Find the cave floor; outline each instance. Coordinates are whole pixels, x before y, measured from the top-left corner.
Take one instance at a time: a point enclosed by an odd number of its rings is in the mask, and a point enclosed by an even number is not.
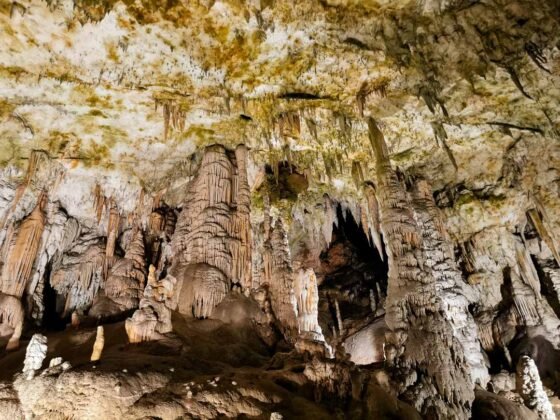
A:
[[[132,377],[137,374],[159,374],[168,380],[165,386],[157,389],[157,396],[145,394],[140,397],[160,400],[171,400],[191,389],[194,393],[206,390],[226,394],[235,389],[251,389],[249,397],[260,407],[266,407],[262,412],[282,412],[285,418],[327,419],[336,418],[328,407],[315,402],[313,390],[302,374],[306,363],[295,353],[272,353],[250,327],[236,327],[214,320],[199,320],[187,319],[178,314],[173,315],[174,332],[162,340],[129,345],[123,321],[104,325],[105,344],[100,362],[94,363],[89,361],[96,333],[96,326],[75,328],[68,326],[64,331],[44,332],[48,339],[48,352],[42,368],[47,368],[50,358],[61,357],[73,366],[68,372],[92,374],[101,377],[107,374],[117,373]],[[18,351],[0,353],[0,382],[9,383],[22,370],[26,347],[31,337],[23,337]]]

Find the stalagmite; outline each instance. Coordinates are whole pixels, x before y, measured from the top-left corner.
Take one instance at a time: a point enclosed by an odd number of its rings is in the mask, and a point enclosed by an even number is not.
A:
[[[46,195],[42,193],[34,210],[22,223],[18,230],[14,244],[10,248],[2,272],[2,277],[1,292],[13,296],[21,297],[29,280],[30,280],[33,267],[40,246],[42,234],[45,227],[45,217],[44,212],[47,201]]]
[[[279,323],[279,327],[285,337],[290,341],[294,341],[298,334],[297,303],[294,291],[294,276],[291,265],[291,259],[287,236],[281,219],[279,219],[270,231],[270,237],[265,244],[264,254],[265,276],[264,283],[268,286],[270,294],[272,311]]]
[[[154,266],[150,264],[149,268],[147,284],[148,285],[152,286],[150,287],[155,287],[156,283],[157,283],[157,279],[155,271],[156,270]]]
[[[397,392],[407,401],[413,404],[423,415],[443,418],[447,417],[468,418],[471,404],[474,399],[474,386],[465,365],[462,347],[454,337],[450,323],[443,315],[443,303],[439,297],[436,281],[427,265],[421,232],[416,222],[405,190],[391,166],[384,138],[375,121],[370,117],[368,124],[370,141],[376,158],[380,223],[389,261],[388,288],[386,304],[386,321],[389,330],[386,339],[385,354],[394,379],[399,383]]]
[[[125,329],[130,343],[139,343],[145,341],[157,340],[163,337],[163,335],[172,331],[171,308],[176,304],[173,299],[174,291],[176,284],[176,279],[170,275],[165,278],[153,283],[148,283],[144,291],[144,296],[140,302],[139,307],[134,313],[132,317],[128,318],[125,323]]]
[[[101,317],[115,315],[137,308],[143,293],[146,275],[144,259],[144,248],[143,235],[141,229],[135,229],[135,232],[124,257],[116,262],[113,266],[105,283],[104,289],[104,293],[97,296],[90,311],[90,316]]]
[[[547,395],[543,388],[538,370],[532,358],[524,354],[519,360],[517,367],[517,373],[516,378],[517,386],[517,390],[522,397],[526,406],[535,411],[541,419],[552,420],[556,419],[555,415]]]
[[[34,334],[31,339],[27,347],[26,352],[23,371],[24,375],[27,380],[31,380],[35,375],[36,371],[40,369],[46,356],[47,352],[47,339],[44,335],[38,334]]]
[[[370,307],[373,314],[375,314],[377,309],[377,306],[375,296],[373,289],[370,289],[369,291]]]
[[[437,295],[441,298],[445,317],[452,327],[454,336],[462,346],[472,380],[484,386],[489,378],[482,351],[478,338],[478,329],[468,309],[470,303],[466,296],[473,295],[469,285],[464,281],[456,263],[452,243],[446,229],[442,215],[433,198],[431,187],[425,179],[417,179],[412,187],[412,204],[414,209],[416,221],[421,230],[423,238],[423,249],[425,253],[425,263],[429,268],[435,280]]]
[[[305,270],[301,269],[295,274],[294,291],[297,302],[298,324],[300,334],[309,334],[313,340],[324,341],[323,333],[318,321],[318,307],[319,301],[317,280],[314,271],[310,269]]]
[[[0,324],[6,324],[13,331],[7,344],[6,349],[8,351],[17,349],[19,346],[19,341],[22,332],[24,319],[24,312],[22,304],[19,298],[1,293],[0,294]]]
[[[105,341],[104,334],[104,330],[103,326],[98,326],[97,329],[96,338],[93,347],[92,353],[90,359],[90,361],[95,362],[100,360],[102,352],[104,347]]]
[[[197,317],[208,317],[214,308],[230,291],[232,284],[239,284],[243,287],[248,287],[251,283],[251,242],[249,216],[250,197],[246,169],[247,152],[245,146],[238,146],[234,155],[219,144],[206,149],[196,177],[189,185],[186,203],[180,215],[172,244],[172,249],[175,255],[171,272],[173,276],[179,279],[179,311],[186,314],[192,314]]]
[[[549,416],[549,407],[539,408],[543,389],[560,416],[560,0],[196,0],[5,0],[0,3],[0,419],[156,419],[276,418],[449,420],[484,419],[531,420]],[[47,360],[31,355],[24,375],[21,371],[27,344],[36,331],[48,337]],[[535,361],[519,367],[521,387],[530,410],[512,384],[519,360],[525,354]]]
[[[71,317],[71,325],[74,329],[78,329],[80,325],[80,319],[79,314],[75,311],[73,311]]]
[[[340,336],[344,335],[344,329],[343,324],[339,303],[337,298],[336,297],[334,301],[336,317],[338,328],[339,334]]]

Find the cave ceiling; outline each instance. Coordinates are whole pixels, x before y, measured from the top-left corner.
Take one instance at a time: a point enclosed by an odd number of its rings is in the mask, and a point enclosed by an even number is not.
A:
[[[559,6],[555,1],[543,1],[536,8],[531,1],[363,1],[118,1],[3,1],[0,5],[0,73],[1,163],[24,166],[31,149],[44,149],[71,171],[107,170],[126,174],[152,192],[184,175],[185,163],[196,149],[208,144],[248,144],[257,163],[289,159],[325,188],[352,188],[352,163],[357,162],[369,173],[373,162],[365,120],[371,116],[379,123],[387,139],[392,161],[399,167],[429,176],[435,188],[464,183],[474,190],[496,185],[503,174],[504,159],[511,148],[526,148],[534,176],[525,189],[537,188],[547,175],[539,172],[539,155],[558,163],[559,113],[556,107],[560,95]]]

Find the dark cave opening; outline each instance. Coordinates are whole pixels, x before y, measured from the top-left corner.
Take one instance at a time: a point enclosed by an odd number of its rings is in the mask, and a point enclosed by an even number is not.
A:
[[[337,301],[342,319],[361,319],[365,317],[374,316],[373,305],[379,311],[382,307],[387,288],[388,267],[386,254],[383,249],[383,258],[368,237],[349,211],[344,211],[339,204],[337,210],[337,222],[333,226],[332,239],[328,249],[322,252],[320,258],[321,264],[317,271],[319,282],[320,308],[320,322],[329,328],[324,332],[332,333],[333,327],[337,329],[336,306]],[[372,296],[375,301],[372,306]]]
[[[271,203],[284,199],[291,200],[296,200],[299,194],[307,189],[309,185],[306,177],[298,171],[296,166],[286,161],[281,161],[274,167],[266,165],[265,169],[267,180],[266,186],[267,186],[269,198]]]
[[[63,308],[61,304],[62,300],[50,283],[50,280],[52,268],[51,262],[49,262],[45,268],[44,279],[43,298],[44,306],[44,310],[42,323],[42,327],[48,330],[61,331],[65,329],[67,321],[61,315]]]

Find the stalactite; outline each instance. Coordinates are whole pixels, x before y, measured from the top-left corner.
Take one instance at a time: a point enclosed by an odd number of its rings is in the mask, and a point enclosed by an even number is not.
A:
[[[336,119],[337,119],[340,133],[340,137],[343,145],[349,148],[351,147],[351,140],[352,134],[351,136],[352,125],[351,121],[345,114],[338,112],[334,114]]]
[[[316,142],[320,143],[319,136],[318,138],[317,124],[313,118],[305,118],[305,122],[309,132],[313,138]]]
[[[37,257],[37,253],[39,249],[46,221],[44,212],[47,201],[46,195],[41,194],[34,210],[21,224],[17,232],[17,236],[13,245],[9,250],[2,272],[2,283],[1,292],[7,294],[14,296],[21,297],[31,277],[33,266]]]
[[[540,293],[536,295],[531,285],[525,283],[521,277],[521,274],[518,274],[517,269],[513,269],[510,273],[511,281],[512,285],[513,299],[514,304],[520,319],[519,322],[521,325],[532,326],[537,325],[541,323],[541,319],[538,308],[537,296],[540,298]]]
[[[362,227],[368,230],[364,231],[373,243],[383,261],[384,258],[384,253],[382,245],[382,241],[380,232],[379,211],[379,207],[373,186],[371,184],[364,187],[365,202],[362,206],[362,212],[363,218]]]
[[[530,255],[526,248],[522,245],[518,243],[516,251],[516,257],[521,276],[523,280],[526,284],[530,286],[536,296],[540,296],[541,292],[540,282],[538,274]]]
[[[361,163],[358,161],[353,161],[352,163],[352,167],[351,172],[353,180],[358,190],[364,181],[364,175]]]
[[[301,129],[300,124],[300,118],[299,113],[295,112],[286,112],[281,114],[277,117],[277,121],[280,138],[290,137],[295,138],[299,137]]]
[[[148,227],[150,233],[157,236],[163,232],[165,225],[165,217],[161,211],[152,211],[149,218]]]
[[[377,309],[377,305],[375,297],[375,294],[372,288],[369,290],[369,294],[370,308],[372,313],[375,314]]]
[[[451,162],[456,171],[458,170],[458,166],[454,156],[452,152],[447,143],[447,137],[448,139],[447,133],[442,123],[438,121],[435,121],[431,123],[435,138],[438,145],[440,147],[445,151]]]
[[[209,265],[201,263],[192,265],[184,272],[184,278],[188,280],[183,282],[180,291],[178,306],[179,312],[191,315],[197,318],[207,318],[211,315],[213,310],[225,297],[229,291],[229,285],[227,279],[221,270]]]
[[[103,193],[99,184],[96,184],[94,190],[94,205],[95,212],[97,219],[97,223],[99,224],[101,220],[106,203],[106,198]]]
[[[168,139],[169,129],[172,128],[178,130],[184,130],[186,115],[187,115],[185,111],[181,109],[181,106],[174,101],[170,99],[155,100],[155,107],[156,111],[161,104],[163,112],[164,128],[164,139]]]
[[[506,66],[505,68],[508,73],[509,73],[512,80],[514,84],[518,89],[525,97],[529,99],[533,99],[526,91],[523,86],[521,82],[515,69],[511,66]]]
[[[397,392],[403,398],[413,404],[422,414],[437,417],[469,418],[471,404],[474,399],[474,386],[466,369],[461,345],[454,338],[450,323],[443,315],[443,303],[439,297],[436,281],[426,263],[426,256],[422,247],[422,236],[415,220],[403,186],[391,166],[384,138],[375,121],[370,118],[368,122],[370,140],[376,159],[380,224],[389,260],[388,289],[386,304],[386,320],[388,328],[385,351],[391,373],[399,385]]]
[[[110,208],[108,224],[107,231],[107,237],[106,256],[108,260],[114,256],[116,241],[118,236],[120,221],[120,217],[117,206],[111,198],[110,204]]]
[[[527,212],[537,232],[541,238],[549,248],[553,255],[557,263],[560,265],[560,249],[558,246],[557,240],[553,236],[550,229],[548,229],[543,219],[540,212],[536,209],[532,209]]]
[[[248,151],[245,145],[241,145],[236,148],[235,152],[237,168],[236,185],[234,194],[236,209],[232,217],[231,236],[240,240],[232,241],[230,245],[233,265],[232,270],[232,278],[234,282],[238,282],[243,288],[248,288],[251,284],[251,247],[252,241],[251,236],[250,213],[250,190],[247,175],[247,157]]]
[[[330,244],[332,240],[333,225],[337,223],[337,218],[335,205],[329,196],[325,194],[324,199],[325,218],[322,227],[322,231],[325,244]]]
[[[10,215],[13,214],[25,192],[35,177],[40,166],[43,162],[49,159],[47,153],[41,150],[32,150],[29,156],[28,165],[24,179],[20,185],[16,189],[16,191],[9,210],[4,217],[0,227],[4,227]]]

